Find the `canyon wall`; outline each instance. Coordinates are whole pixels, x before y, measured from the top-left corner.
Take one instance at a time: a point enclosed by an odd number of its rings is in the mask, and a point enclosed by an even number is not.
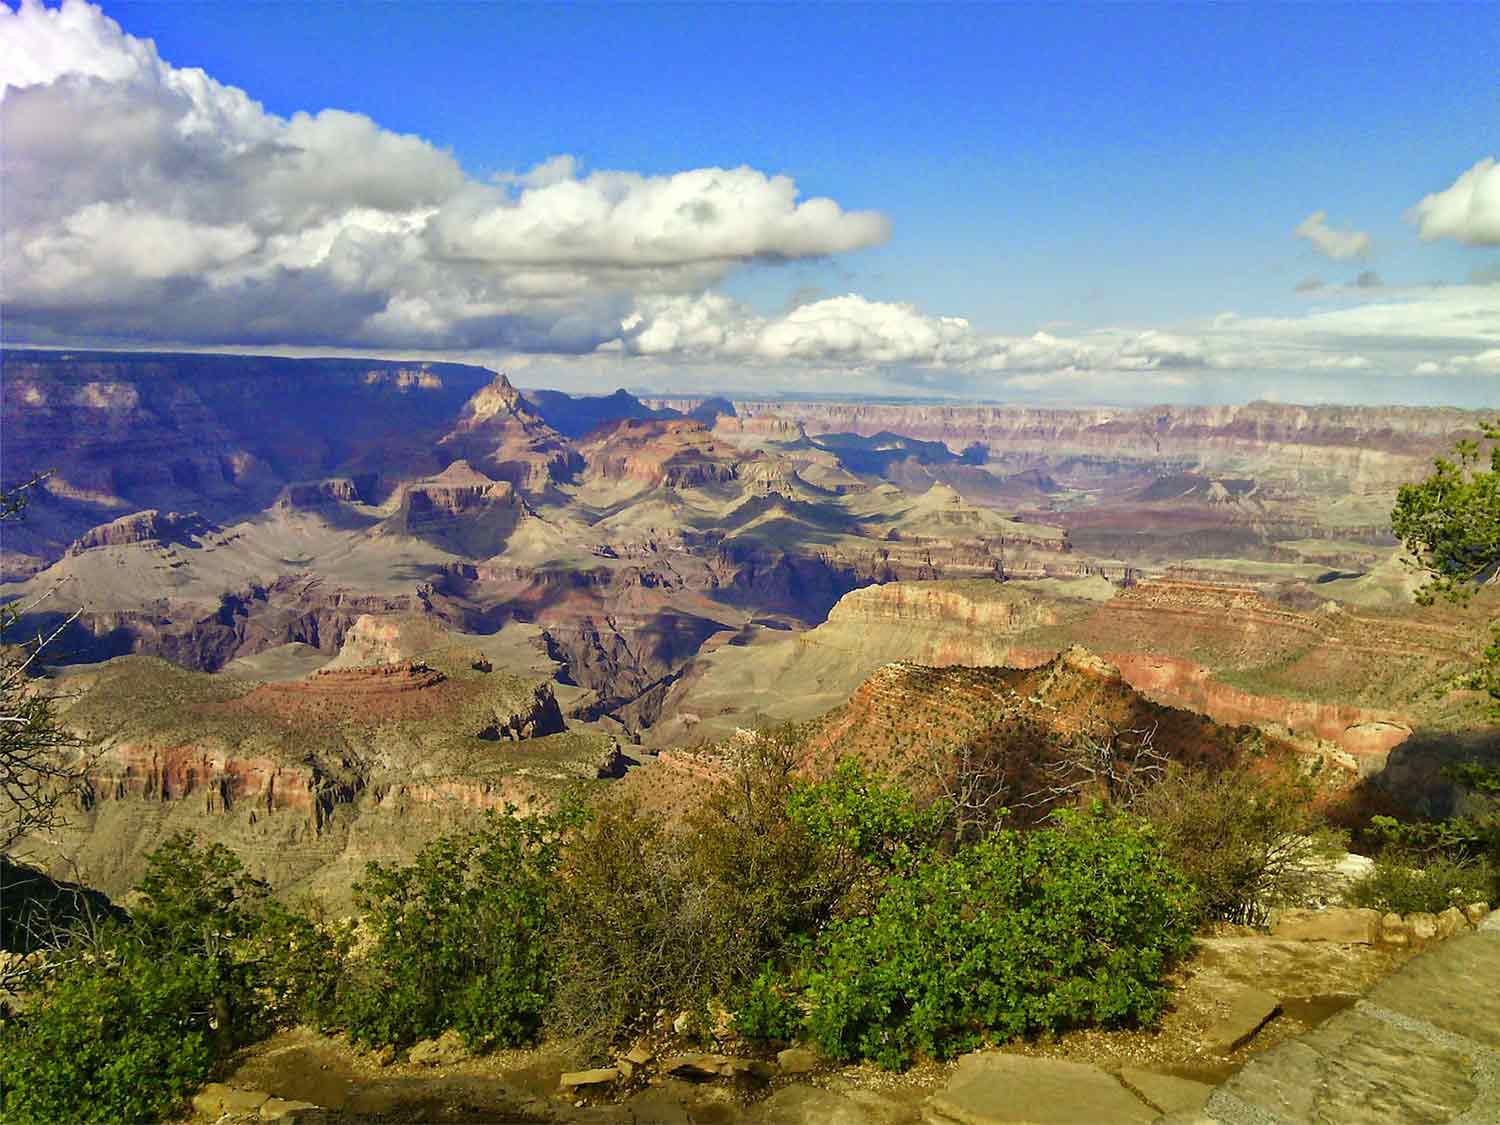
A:
[[[1164,461],[1227,467],[1260,464],[1291,476],[1338,477],[1357,487],[1391,488],[1425,471],[1432,457],[1447,451],[1458,438],[1477,437],[1484,413],[1453,408],[1304,406],[1259,402],[1239,406],[1051,409],[1005,405],[854,403],[794,400],[735,400],[737,427],[775,431],[776,420],[801,427],[809,435],[846,432],[869,436],[886,432],[943,443],[956,454],[978,443],[993,458],[1051,461],[1072,457]],[[649,406],[691,409],[699,400],[689,398],[648,399]]]

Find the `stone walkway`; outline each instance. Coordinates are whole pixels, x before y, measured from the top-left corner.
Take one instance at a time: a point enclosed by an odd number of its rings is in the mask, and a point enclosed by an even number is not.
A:
[[[1500,914],[1497,910],[1475,932],[1454,938],[1410,961],[1357,1004],[1304,1035],[1266,1051],[1213,1091],[1204,1108],[1158,1118],[1160,1125],[1496,1125],[1500,1122]]]

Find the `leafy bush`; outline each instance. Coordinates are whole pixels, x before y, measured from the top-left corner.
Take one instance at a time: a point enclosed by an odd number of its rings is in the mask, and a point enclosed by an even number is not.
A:
[[[630,802],[608,802],[568,845],[559,880],[558,983],[554,1021],[558,1030],[603,1042],[620,1038],[653,1018],[658,1009],[706,1011],[711,1000],[738,1006],[767,967],[814,937],[831,918],[867,909],[889,872],[910,870],[938,839],[938,817],[918,810],[910,793],[847,762],[828,781],[808,783],[793,776],[788,744],[773,736],[750,746],[736,769],[676,831]],[[752,1023],[773,1017],[763,1013],[744,1017]]]
[[[705,914],[688,872],[684,850],[662,820],[625,799],[604,803],[568,843],[559,872],[557,929],[555,939],[557,985],[550,1019],[556,1030],[602,1043],[617,1039],[653,1018],[658,1008],[692,1007],[704,997],[713,968],[703,957]]]
[[[1476,901],[1490,902],[1496,892],[1496,873],[1485,861],[1459,860],[1440,856],[1426,861],[1424,866],[1416,866],[1412,857],[1388,851],[1377,859],[1374,869],[1351,886],[1348,897],[1354,905],[1403,914],[1417,912],[1438,913],[1452,906],[1460,907]]]
[[[267,1023],[284,1026],[301,1022],[325,1028],[335,1021],[343,971],[353,938],[349,927],[332,925],[308,913],[296,911],[276,901],[268,901],[261,912],[260,924],[246,946],[246,954],[258,967],[257,998]]]
[[[842,914],[859,913],[872,907],[888,876],[910,873],[928,859],[941,840],[949,812],[938,801],[925,809],[919,808],[911,791],[878,773],[871,773],[856,759],[844,759],[828,780],[797,784],[787,795],[787,813],[817,850],[817,865],[827,886],[825,900]]]
[[[908,1064],[918,1053],[946,1057],[978,1045],[987,1032],[1002,1037],[1087,1024],[1114,1025],[1155,1019],[1166,1001],[1163,973],[1189,947],[1192,929],[1191,890],[1142,821],[1095,812],[1056,814],[1053,827],[1024,832],[998,831],[951,858],[932,858],[912,875],[895,878],[871,915],[836,921],[825,932],[805,977],[812,1006],[807,1028],[824,1053],[839,1059],[867,1058],[890,1069]]]
[[[370,1044],[407,1044],[454,1028],[472,1048],[518,1044],[534,1038],[550,997],[552,977],[548,941],[552,920],[551,898],[564,829],[576,818],[570,810],[550,816],[520,816],[510,807],[503,816],[490,814],[483,828],[443,836],[423,849],[411,865],[370,864],[354,891],[373,941],[368,951],[350,964],[337,1015],[355,1041]]]
[[[745,1038],[755,1041],[784,1041],[796,1038],[804,1022],[804,1014],[785,978],[774,966],[768,964],[734,1004],[734,1029]]]
[[[313,943],[308,956],[285,959],[280,943],[288,933],[308,934],[311,923],[280,907],[268,908],[265,884],[249,876],[231,852],[219,845],[203,848],[181,833],[148,856],[146,872],[137,887],[140,902],[129,924],[111,924],[98,931],[78,931],[57,956],[59,965],[0,1043],[0,1118],[17,1122],[152,1120],[170,1112],[209,1075],[216,1062],[301,1006],[271,1002],[282,965],[293,966],[301,979],[281,986],[308,989],[320,975],[326,980],[337,968],[321,960],[329,948]],[[258,943],[268,943],[274,958],[257,955]]]
[[[1327,860],[1343,853],[1346,838],[1323,823],[1313,807],[1314,792],[1311,784],[1288,768],[1273,770],[1239,766],[1216,771],[1175,768],[1139,797],[1133,809],[1153,824],[1172,862],[1195,887],[1201,918],[1259,925],[1275,906],[1298,903],[1320,888]]]
[[[51,981],[35,1011],[0,1041],[0,1118],[14,1125],[155,1120],[175,1110],[191,1090],[207,1078],[222,1049],[212,1022],[221,983],[211,963],[186,956],[159,957],[117,934],[110,947]]]

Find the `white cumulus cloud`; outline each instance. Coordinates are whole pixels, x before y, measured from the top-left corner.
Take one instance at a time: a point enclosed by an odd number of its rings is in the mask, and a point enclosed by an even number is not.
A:
[[[0,5],[0,125],[5,139],[4,304],[15,332],[206,343],[332,343],[356,346],[503,347],[580,352],[621,335],[622,322],[641,299],[701,291],[747,263],[822,257],[877,244],[889,237],[889,221],[877,212],[844,210],[834,199],[801,196],[793,179],[747,167],[691,169],[662,176],[603,170],[585,173],[570,155],[553,156],[529,171],[482,183],[465,175],[455,157],[417,136],[394,133],[361,114],[332,109],[281,117],[199,70],[173,66],[86,0],[67,0],[57,9],[24,0],[18,10]]]
[[[1432,240],[1448,237],[1471,246],[1500,246],[1500,167],[1492,155],[1479,161],[1460,176],[1447,189],[1427,195],[1407,212],[1408,219],[1416,223],[1423,239]]]

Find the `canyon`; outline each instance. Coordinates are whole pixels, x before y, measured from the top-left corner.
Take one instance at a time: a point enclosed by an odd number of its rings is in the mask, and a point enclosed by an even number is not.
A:
[[[1478,435],[1481,414],[1452,410],[1280,406],[1047,410],[999,406],[587,396],[517,389],[504,374],[460,364],[8,349],[3,355],[4,488],[46,473],[0,545],[0,598],[22,610],[25,630],[62,628],[56,679],[71,726],[97,754],[75,827],[47,858],[109,891],[127,887],[152,844],[183,825],[229,843],[282,889],[342,895],[366,858],[408,853],[453,818],[619,779],[649,787],[712,770],[713,753],[743,729],[823,719],[881,683],[921,711],[918,668],[1008,668],[1032,676],[1081,645],[1143,703],[1258,732],[1354,781],[1411,765],[1410,747],[1494,741],[1465,674],[1500,608],[1500,591],[1486,590],[1467,609],[1416,606],[1419,581],[1387,529],[1395,490],[1459,440]]]

